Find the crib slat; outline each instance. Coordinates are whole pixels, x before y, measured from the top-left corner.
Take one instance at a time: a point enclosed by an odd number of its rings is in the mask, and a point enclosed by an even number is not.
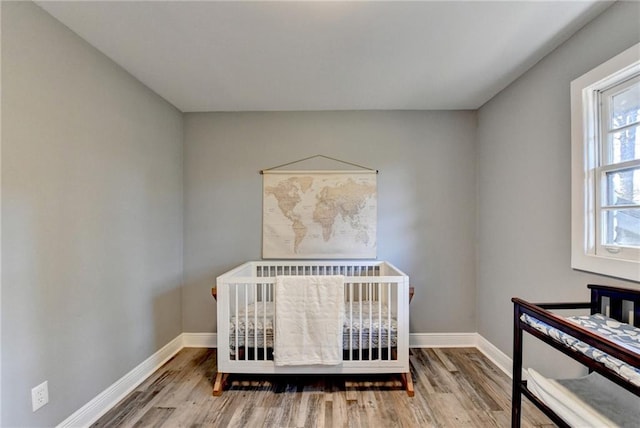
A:
[[[387,283],[387,298],[386,302],[387,308],[387,360],[391,360],[392,353],[391,352],[391,333],[392,335],[391,328],[391,283]]]
[[[369,360],[372,359],[372,315],[373,317],[372,310],[372,301],[370,298],[368,299],[369,311],[369,338],[368,342]],[[371,293],[370,289],[371,285],[371,283],[367,283],[366,285],[367,291],[367,297],[369,297],[370,297]]]
[[[263,338],[263,360],[267,360],[267,320],[266,316],[267,308],[266,306],[267,302],[267,298],[266,283],[261,283],[262,295],[263,319],[263,326],[262,330]]]
[[[349,356],[349,360],[353,360],[353,291],[354,283],[350,283],[349,286],[349,327],[350,325],[349,332],[349,342],[348,346],[349,352],[348,351]]]
[[[239,326],[238,326],[240,319],[239,320],[238,307],[238,288],[236,284],[233,288],[234,292],[234,296],[235,306],[234,308],[235,312],[235,321],[236,319],[234,330],[235,328],[235,336],[234,334],[235,340],[235,357],[234,359],[238,360],[239,348]]]
[[[363,307],[362,290],[363,284],[359,284],[358,296],[359,306],[359,322],[358,339],[358,343],[360,352],[359,355],[359,359],[362,360],[363,348],[362,325],[363,327]]]
[[[252,284],[251,287],[253,290],[253,296],[254,318],[254,347],[253,345],[254,351],[254,358],[252,359],[258,360],[258,330],[259,332],[258,325],[258,312],[257,289],[257,284]]]
[[[245,328],[244,351],[244,358],[248,360],[248,354],[249,332],[248,314],[247,305],[248,295],[247,290],[247,285],[245,282],[243,285],[244,305],[243,309],[245,321]]]
[[[382,303],[380,298],[381,294],[380,289],[382,283],[377,283],[376,291],[376,295],[378,304],[378,359],[382,360],[382,330],[383,332],[382,325]]]

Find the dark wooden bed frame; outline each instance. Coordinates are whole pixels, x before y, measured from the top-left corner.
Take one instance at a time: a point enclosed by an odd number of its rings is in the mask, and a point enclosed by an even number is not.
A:
[[[610,355],[635,367],[640,367],[640,355],[581,327],[549,311],[567,309],[590,309],[591,314],[604,313],[603,298],[608,298],[610,310],[609,317],[621,321],[623,320],[623,301],[632,302],[634,326],[640,327],[640,290],[629,289],[597,285],[587,285],[591,292],[591,301],[582,303],[551,303],[533,304],[518,298],[511,298],[514,305],[514,315],[512,393],[512,427],[520,428],[521,418],[522,395],[524,395],[561,428],[570,426],[527,389],[527,381],[522,381],[523,330],[589,368],[589,372],[594,371],[598,373],[636,395],[640,397],[640,387],[633,385],[598,361],[592,359],[528,325],[520,319],[522,314],[526,314],[578,339]]]

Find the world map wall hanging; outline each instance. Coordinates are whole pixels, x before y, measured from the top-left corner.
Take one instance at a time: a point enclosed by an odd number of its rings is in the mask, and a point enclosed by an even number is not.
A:
[[[376,258],[377,248],[377,170],[365,170],[345,171],[341,170],[315,171],[263,170],[263,259],[367,259]]]

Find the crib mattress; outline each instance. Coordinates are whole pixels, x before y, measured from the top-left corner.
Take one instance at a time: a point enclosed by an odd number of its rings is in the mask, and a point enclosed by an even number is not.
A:
[[[343,350],[356,349],[397,347],[397,320],[393,315],[389,318],[387,305],[379,305],[374,301],[370,307],[369,302],[364,302],[361,308],[360,304],[346,304],[343,328]],[[273,348],[273,332],[274,306],[272,302],[249,304],[246,310],[238,311],[238,315],[231,316],[229,329],[230,333],[229,339],[231,355],[235,355],[235,350],[242,347]]]
[[[521,320],[534,328],[573,349],[603,364],[634,385],[640,386],[640,369],[630,365],[583,342],[570,335],[526,314],[522,314]],[[620,322],[600,314],[595,315],[568,317],[567,319],[587,329],[591,330],[624,347],[640,354],[640,329],[628,324]]]
[[[566,422],[571,426],[584,427],[636,427],[640,416],[640,398],[605,378],[595,372],[581,378],[560,380],[548,379],[532,369],[527,369],[528,377],[527,388]]]

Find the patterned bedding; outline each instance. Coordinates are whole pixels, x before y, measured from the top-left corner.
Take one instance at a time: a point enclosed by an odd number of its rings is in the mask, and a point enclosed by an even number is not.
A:
[[[541,332],[553,338],[571,348],[603,364],[634,385],[640,386],[640,368],[634,367],[599,350],[549,325],[526,314],[522,314],[521,320]],[[640,354],[640,329],[628,324],[620,322],[600,314],[593,315],[568,317],[568,320],[586,329],[606,337],[611,341],[634,352]]]
[[[390,320],[388,316],[388,309],[386,305],[379,307],[377,302],[373,302],[370,308],[368,302],[364,302],[361,309],[359,304],[353,304],[351,313],[350,303],[346,303],[343,330],[343,349],[368,349],[371,343],[371,348],[397,347],[397,320],[392,316]],[[266,334],[266,348],[273,348],[273,330],[274,308],[272,301],[265,304],[257,303],[257,310],[253,303],[247,306],[246,316],[244,311],[239,311],[237,319],[234,314],[230,320],[230,343],[231,355],[235,355],[235,349],[246,345],[251,348],[255,346],[262,349],[265,345],[265,332]],[[236,324],[238,333],[237,344],[236,343]],[[351,341],[351,348],[348,347]]]

